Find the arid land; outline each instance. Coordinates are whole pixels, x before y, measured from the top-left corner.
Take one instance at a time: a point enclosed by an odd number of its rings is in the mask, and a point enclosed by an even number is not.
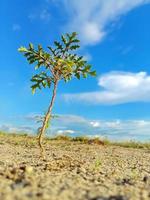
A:
[[[128,145],[119,145],[115,144],[86,141],[81,139],[75,141],[67,139],[45,139],[46,159],[43,161],[40,157],[39,147],[38,147],[36,138],[34,137],[23,135],[9,135],[0,133],[0,200],[150,200],[150,144],[136,146]]]

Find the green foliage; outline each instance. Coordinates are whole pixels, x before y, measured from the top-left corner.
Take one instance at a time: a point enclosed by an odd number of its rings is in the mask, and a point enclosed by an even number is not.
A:
[[[117,146],[119,146],[129,148],[144,149],[150,149],[150,142],[149,141],[147,142],[142,143],[144,142],[133,141],[131,140],[129,141],[116,142],[112,142],[111,144]]]
[[[51,139],[54,140],[60,140],[67,141],[71,141],[71,137],[64,135],[59,135]]]
[[[72,32],[74,33],[62,35],[60,41],[54,41],[54,45],[53,47],[49,46],[47,51],[46,52],[40,44],[36,49],[32,43],[30,43],[28,47],[21,47],[18,49],[26,58],[29,63],[30,64],[34,64],[35,66],[35,70],[38,70],[38,74],[37,72],[31,79],[32,83],[34,84],[30,87],[32,88],[32,93],[34,94],[37,88],[39,89],[46,88],[46,87],[50,88],[52,83],[56,83],[55,82],[63,79],[66,83],[74,77],[78,79],[82,78],[87,78],[88,75],[92,76],[96,76],[96,71],[92,71],[91,69],[91,65],[88,64],[86,60],[84,60],[83,56],[80,56],[74,53],[80,46],[79,43],[80,42],[77,38],[77,32]],[[42,68],[42,73],[41,71]]]
[[[74,137],[72,140],[76,142],[78,142],[87,143],[89,139],[85,136],[76,136],[78,137]]]
[[[51,84],[53,81],[54,80],[45,73],[46,72],[41,72],[41,73],[34,75],[31,80],[34,84],[31,86],[32,90],[33,95],[34,94],[36,89],[37,88],[41,89],[43,86],[44,88],[49,87],[50,89]]]
[[[95,169],[99,168],[102,164],[101,161],[102,160],[96,159],[95,162]]]

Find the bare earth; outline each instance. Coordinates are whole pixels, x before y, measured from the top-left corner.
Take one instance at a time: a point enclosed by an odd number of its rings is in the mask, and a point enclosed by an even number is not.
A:
[[[59,141],[47,141],[45,145],[47,154],[47,161],[42,161],[39,157],[39,150],[34,138],[30,138],[17,136],[14,137],[13,136],[0,136],[0,200],[70,200],[150,200],[150,150],[126,148],[111,146],[105,146],[93,144],[84,144],[79,142]]]

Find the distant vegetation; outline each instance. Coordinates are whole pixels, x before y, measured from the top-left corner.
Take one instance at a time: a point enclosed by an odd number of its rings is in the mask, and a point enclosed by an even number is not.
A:
[[[84,136],[77,137],[73,137],[62,135],[58,135],[60,136],[52,137],[46,137],[46,140],[47,142],[52,141],[57,141],[64,142],[62,141],[69,142],[73,142],[83,144],[95,145],[110,146],[118,146],[127,148],[146,149],[150,150],[150,141],[148,142],[141,142],[129,140],[130,141],[117,141],[115,142],[108,139],[93,138],[89,138]],[[7,137],[8,144],[9,143],[17,145],[23,144],[31,146],[36,146],[36,142],[37,138],[35,136],[26,134],[26,133],[17,134],[15,133],[8,133],[0,131],[0,144],[4,143],[3,142],[2,138],[5,137]],[[21,139],[25,138],[24,139],[24,140]]]

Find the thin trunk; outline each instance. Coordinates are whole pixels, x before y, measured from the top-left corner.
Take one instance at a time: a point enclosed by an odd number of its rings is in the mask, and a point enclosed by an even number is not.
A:
[[[42,144],[43,137],[45,133],[47,126],[48,123],[50,119],[52,110],[56,96],[57,87],[58,81],[55,81],[54,84],[54,86],[51,100],[48,110],[44,118],[44,120],[41,128],[38,135],[38,141],[41,152],[42,157],[44,158],[44,152],[45,152],[44,148]]]

